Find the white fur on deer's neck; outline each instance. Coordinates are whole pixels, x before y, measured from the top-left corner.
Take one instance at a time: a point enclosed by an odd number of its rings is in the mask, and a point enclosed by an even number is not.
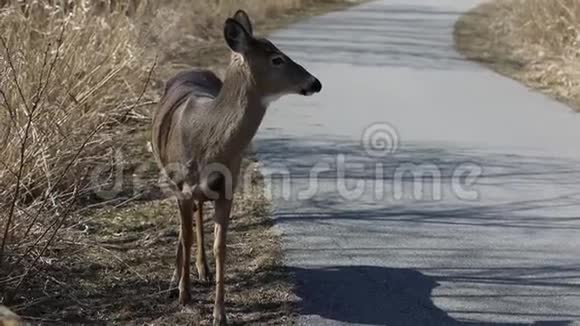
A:
[[[245,65],[246,63],[245,59],[243,55],[235,52],[232,52],[231,61],[230,65],[240,67]],[[268,106],[272,103],[276,101],[285,94],[271,94],[273,95],[268,95],[261,98],[261,103],[264,108],[268,108]]]
[[[272,103],[276,101],[284,95],[285,94],[272,94],[274,95],[270,95],[263,97],[261,100],[262,104],[266,109]]]
[[[245,59],[243,55],[239,53],[235,52],[232,52],[231,58],[231,62],[236,65],[241,65],[245,64]]]

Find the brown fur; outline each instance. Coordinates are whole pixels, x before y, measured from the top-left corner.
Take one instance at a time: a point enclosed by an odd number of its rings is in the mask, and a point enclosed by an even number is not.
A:
[[[223,85],[214,74],[208,71],[193,70],[183,73],[172,83],[168,83],[167,89],[153,123],[153,148],[156,159],[163,168],[173,164],[187,170],[187,175],[169,175],[170,179],[181,191],[184,184],[195,186],[207,183],[200,179],[200,171],[203,167],[213,163],[222,164],[233,172],[239,169],[238,163],[244,150],[255,134],[267,109],[261,102],[261,94],[252,88],[255,87],[248,68],[241,60],[234,59],[228,70]]]

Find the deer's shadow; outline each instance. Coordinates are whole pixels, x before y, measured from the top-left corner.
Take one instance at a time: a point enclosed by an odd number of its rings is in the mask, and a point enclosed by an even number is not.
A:
[[[464,326],[479,325],[542,325],[559,326],[570,325],[571,321],[564,320],[558,321],[537,321],[533,323],[499,323],[493,322],[461,321],[453,318],[434,304],[431,298],[432,291],[439,285],[435,278],[423,274],[415,270],[409,269],[386,268],[375,266],[337,266],[324,268],[289,268],[296,281],[296,291],[301,300],[301,315],[309,316],[316,315],[332,321],[348,323],[374,325],[412,325],[416,326],[429,325],[437,326],[460,325]]]

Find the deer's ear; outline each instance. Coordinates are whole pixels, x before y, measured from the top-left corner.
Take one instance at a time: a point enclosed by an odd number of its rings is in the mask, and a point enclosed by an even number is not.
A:
[[[241,10],[239,10],[234,14],[233,19],[234,19],[243,26],[248,33],[248,34],[253,35],[253,27],[250,19],[248,15],[245,11]]]
[[[251,36],[241,24],[232,18],[228,18],[225,23],[224,30],[224,37],[228,45],[232,51],[243,54],[247,52]]]

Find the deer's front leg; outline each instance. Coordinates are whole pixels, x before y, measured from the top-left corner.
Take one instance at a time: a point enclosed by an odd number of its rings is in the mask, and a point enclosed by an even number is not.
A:
[[[229,222],[232,200],[228,199],[221,199],[215,202],[215,225],[214,234],[215,238],[213,250],[216,262],[216,289],[214,311],[213,315],[214,319],[213,325],[215,326],[227,325],[227,321],[224,304],[224,277],[225,271],[226,245],[227,231]]]

